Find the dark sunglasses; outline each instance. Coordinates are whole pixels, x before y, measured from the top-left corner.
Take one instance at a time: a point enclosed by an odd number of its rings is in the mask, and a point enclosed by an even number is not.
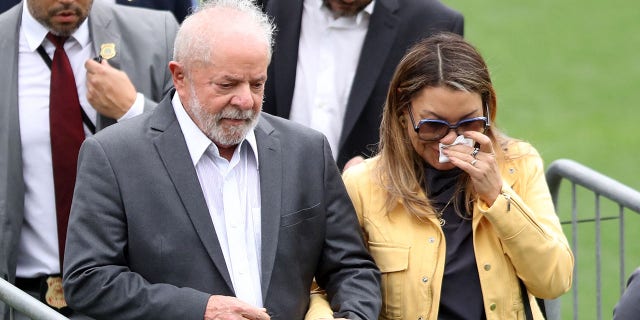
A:
[[[422,119],[416,125],[412,112],[412,108],[410,104],[409,109],[409,115],[415,131],[421,140],[428,141],[436,141],[441,139],[447,135],[450,130],[454,130],[457,136],[458,135],[465,131],[475,131],[483,133],[487,130],[490,125],[488,118],[483,116],[464,119],[454,124],[451,124],[447,121],[436,119]],[[488,106],[486,106],[486,115],[489,116]]]

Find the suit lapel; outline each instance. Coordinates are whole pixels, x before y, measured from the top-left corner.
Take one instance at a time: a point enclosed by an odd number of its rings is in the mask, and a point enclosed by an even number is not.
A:
[[[363,110],[379,77],[396,36],[398,29],[399,19],[396,13],[399,7],[398,0],[376,0],[375,7],[370,19],[369,26],[363,45],[355,76],[353,80],[344,120],[339,150],[351,132],[356,122]]]
[[[172,107],[171,99],[176,91],[172,91],[156,108],[151,123],[151,131],[154,136],[152,140],[161,158],[192,223],[203,244],[218,270],[224,279],[229,289],[233,291],[233,286],[215,230],[206,203],[195,169],[192,164],[184,137]]]
[[[266,296],[270,283],[278,244],[281,210],[282,188],[282,176],[283,172],[282,161],[282,152],[280,142],[274,129],[264,117],[261,118],[255,131],[259,157],[261,208],[262,249],[261,253],[262,269],[262,274],[261,279],[263,300],[266,301]]]
[[[302,15],[303,1],[296,0],[288,2],[270,1],[267,5],[267,12],[280,18],[276,22],[278,25],[278,32],[276,35],[276,45],[275,49],[278,53],[273,56],[274,60],[271,64],[272,74],[274,78],[277,114],[287,119],[290,113],[296,76],[298,49]]]
[[[219,243],[194,169],[188,156],[188,151],[183,136],[170,102],[173,92],[159,104],[155,111],[154,117],[151,123],[151,132],[157,132],[156,136],[152,139],[169,175],[173,182],[185,208],[204,246],[231,290],[233,287]],[[281,211],[282,185],[282,153],[280,142],[274,129],[265,118],[262,116],[255,131],[258,148],[260,177],[262,245],[261,257],[262,265],[262,273],[261,278],[263,299],[265,299],[270,283],[274,266],[278,243]]]

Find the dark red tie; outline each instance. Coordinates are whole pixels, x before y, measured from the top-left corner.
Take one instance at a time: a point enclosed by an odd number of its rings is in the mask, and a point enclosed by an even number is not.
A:
[[[65,240],[76,175],[77,160],[80,146],[85,137],[82,121],[80,106],[74,75],[67,55],[64,49],[64,44],[67,38],[53,35],[49,33],[46,38],[53,43],[56,48],[52,62],[51,69],[50,98],[50,126],[51,146],[57,221],[58,241],[61,265],[64,256]]]

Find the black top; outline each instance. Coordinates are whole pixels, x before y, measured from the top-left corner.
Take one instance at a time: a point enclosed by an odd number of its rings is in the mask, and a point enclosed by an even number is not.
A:
[[[182,23],[185,18],[196,8],[192,0],[116,0],[117,4],[147,8],[151,9],[171,11],[179,23]]]
[[[446,171],[440,171],[426,165],[426,193],[437,211],[443,210],[442,218],[446,221],[442,227],[445,236],[446,254],[444,273],[442,284],[438,319],[486,319],[483,304],[482,294],[473,244],[473,236],[471,215],[465,212],[464,199],[464,193],[460,192],[456,194],[457,184],[463,171],[457,168]],[[462,212],[456,214],[456,207]],[[457,206],[453,204],[457,201]]]

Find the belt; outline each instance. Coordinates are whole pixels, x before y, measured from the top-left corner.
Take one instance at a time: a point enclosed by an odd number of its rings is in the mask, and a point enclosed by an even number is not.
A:
[[[15,280],[15,286],[24,291],[32,291],[39,292],[41,289],[43,283],[46,283],[46,278],[49,276],[40,276],[42,277],[32,278],[23,278],[17,277]]]
[[[60,275],[47,275],[34,278],[25,278],[17,277],[15,281],[15,286],[24,291],[28,291],[37,293],[39,300],[65,316],[71,315],[71,309],[68,308],[63,294],[62,283],[62,279]]]

